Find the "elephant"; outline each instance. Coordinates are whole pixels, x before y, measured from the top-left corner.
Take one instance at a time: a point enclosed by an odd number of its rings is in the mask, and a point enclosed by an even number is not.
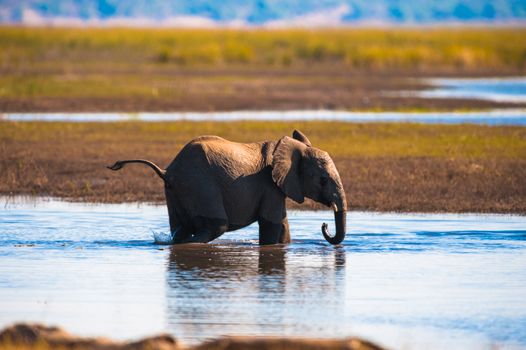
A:
[[[286,197],[302,204],[306,197],[333,209],[336,228],[334,237],[329,233],[328,225],[323,222],[321,230],[324,237],[331,244],[340,244],[345,236],[347,203],[343,185],[335,165],[328,153],[312,146],[308,138],[300,131],[294,130],[291,137],[285,136],[278,140],[253,143],[235,143],[217,136],[200,136],[186,144],[165,170],[150,161],[142,159],[119,160],[107,168],[115,171],[130,163],[141,163],[150,166],[164,182],[172,244],[187,243],[208,243],[226,232],[243,228],[257,221],[259,225],[259,245],[284,243],[290,243],[290,234],[286,211]]]

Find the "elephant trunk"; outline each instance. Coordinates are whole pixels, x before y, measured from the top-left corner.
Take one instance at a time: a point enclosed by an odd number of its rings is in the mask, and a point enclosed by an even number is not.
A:
[[[330,235],[328,229],[328,225],[325,223],[322,224],[322,233],[325,239],[330,243],[335,245],[340,243],[344,240],[346,232],[346,209],[345,196],[343,196],[343,200],[338,204],[332,203],[331,206],[334,210],[334,214],[336,230],[336,234],[333,236]]]

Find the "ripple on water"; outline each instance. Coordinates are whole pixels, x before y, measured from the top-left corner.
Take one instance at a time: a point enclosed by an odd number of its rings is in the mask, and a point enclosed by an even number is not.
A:
[[[481,348],[513,346],[526,347],[526,217],[507,215],[348,213],[348,236],[342,245],[332,247],[324,241],[320,231],[321,222],[332,223],[332,212],[289,212],[293,241],[291,245],[264,247],[257,246],[258,231],[255,225],[223,236],[212,244],[170,246],[154,244],[152,233],[168,233],[168,223],[164,206],[138,205],[89,205],[49,200],[9,201],[0,212],[0,325],[20,320],[39,321],[61,325],[80,334],[131,338],[167,331],[189,343],[226,334],[311,336],[322,337],[363,336],[393,348]]]

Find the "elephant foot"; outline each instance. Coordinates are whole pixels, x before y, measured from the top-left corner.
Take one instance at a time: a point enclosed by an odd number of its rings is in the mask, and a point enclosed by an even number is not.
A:
[[[186,240],[186,243],[207,243],[213,240],[218,237],[218,234],[215,234],[209,231],[200,231],[190,237]]]
[[[186,243],[186,242],[191,236],[191,234],[182,227],[179,225],[176,229],[171,232],[171,240],[172,244],[177,244]]]
[[[227,231],[228,225],[228,221],[224,219],[201,217],[203,216],[198,216],[193,218],[194,227],[197,228],[195,232],[187,238],[186,243],[207,243],[217,238]]]

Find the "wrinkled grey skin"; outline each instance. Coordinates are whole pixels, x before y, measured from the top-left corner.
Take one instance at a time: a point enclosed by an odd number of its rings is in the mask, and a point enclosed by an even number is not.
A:
[[[327,152],[313,147],[307,137],[295,129],[292,138],[286,136],[277,141],[270,141],[255,143],[235,143],[216,136],[201,136],[188,143],[165,170],[146,160],[125,160],[117,162],[109,169],[118,170],[128,163],[142,163],[148,165],[164,180],[166,197],[173,243],[209,242],[220,236],[225,232],[239,229],[257,221],[259,225],[259,241],[260,245],[290,242],[290,235],[286,212],[285,199],[288,197],[301,204],[305,197],[333,208],[335,215],[336,233],[334,237],[329,234],[325,223],[322,227],[322,232],[326,240],[333,244],[339,244],[345,237],[346,198],[338,172]]]

